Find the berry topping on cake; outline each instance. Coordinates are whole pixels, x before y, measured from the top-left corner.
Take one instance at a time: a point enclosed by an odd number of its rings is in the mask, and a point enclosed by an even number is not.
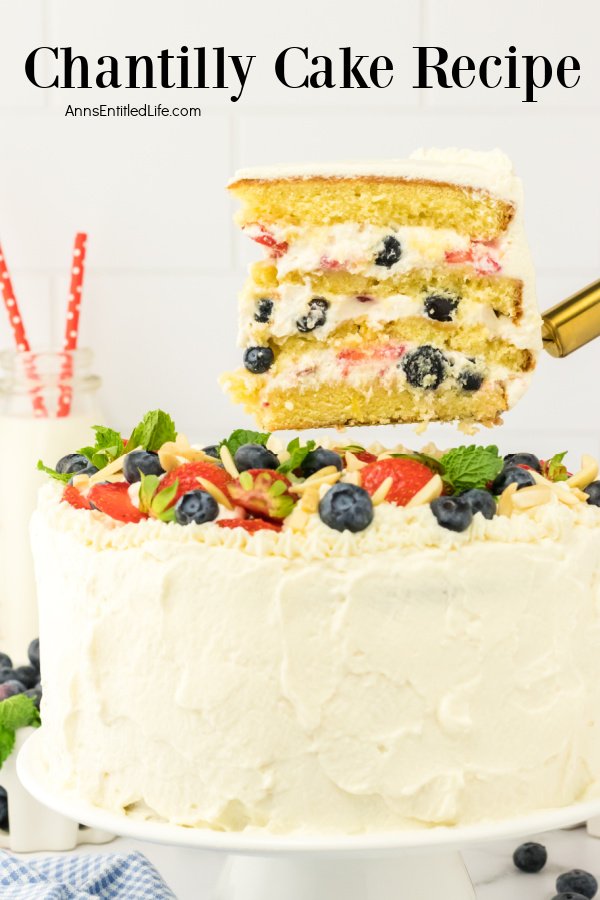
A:
[[[181,525],[188,525],[192,523],[199,524],[215,520],[219,513],[219,505],[213,497],[205,491],[197,489],[189,492],[180,497],[175,506],[175,521]]]
[[[146,517],[131,501],[128,491],[130,486],[125,482],[102,482],[92,486],[87,495],[90,503],[99,510],[112,518],[125,523],[137,523]]]
[[[266,298],[260,298],[256,304],[256,310],[254,314],[254,320],[259,323],[269,323],[273,309],[273,300]]]
[[[299,467],[298,472],[302,477],[307,478],[324,468],[332,466],[341,471],[343,467],[343,462],[341,456],[336,451],[325,449],[322,446],[308,452],[303,461]]]
[[[535,470],[540,474],[542,471],[542,465],[538,457],[531,453],[523,452],[512,454],[507,454],[504,458],[506,465],[510,464],[512,466],[519,466]]]
[[[217,525],[222,528],[232,529],[241,528],[247,532],[253,534],[262,530],[280,531],[282,526],[280,522],[278,524],[261,519],[251,519],[234,518],[230,519],[223,519],[218,521]]]
[[[90,464],[89,458],[79,453],[70,453],[60,459],[56,465],[56,472],[60,474],[74,474],[86,469]]]
[[[600,481],[594,481],[582,490],[588,495],[587,504],[595,506],[600,507]]]
[[[291,486],[290,481],[283,474],[275,472],[270,469],[248,469],[240,474],[239,478],[230,483],[228,487],[229,495],[236,506],[240,507],[256,516],[279,520],[287,517],[292,511],[296,502],[294,498],[287,490]]]
[[[458,373],[457,380],[460,386],[464,391],[471,392],[479,391],[484,381],[484,376],[482,372],[478,371],[474,368],[469,368],[464,369]]]
[[[460,495],[460,499],[468,505],[473,515],[480,513],[488,520],[493,519],[497,511],[497,504],[493,495],[486,490],[478,489],[472,489]]]
[[[221,462],[220,457],[219,450],[217,445],[209,445],[202,448],[202,451],[208,456],[212,457],[220,463]]]
[[[545,847],[538,843],[532,842],[528,842],[517,847],[513,854],[513,860],[514,864],[519,870],[529,873],[536,873],[542,870],[547,861],[547,852]]]
[[[244,354],[243,359],[246,369],[254,374],[262,374],[269,370],[273,364],[274,360],[274,354],[270,347],[263,347],[257,346],[247,348]]]
[[[409,384],[413,387],[429,390],[437,389],[444,380],[446,376],[448,361],[444,353],[437,348],[429,345],[424,345],[416,349],[408,352],[400,362]]]
[[[229,485],[233,479],[222,467],[212,463],[199,461],[184,464],[172,470],[161,480],[160,489],[164,490],[177,483],[177,489],[171,505],[177,502],[180,497],[189,492],[206,486],[202,484],[202,480],[215,485],[227,498]]]
[[[389,269],[399,261],[402,255],[402,248],[399,240],[394,235],[389,235],[384,238],[381,246],[378,250],[375,260],[375,264]]]
[[[443,528],[456,532],[464,532],[470,525],[473,518],[473,513],[469,503],[459,496],[443,496],[433,500],[430,506],[432,512],[438,522]]]
[[[308,333],[313,331],[317,328],[321,327],[326,323],[327,317],[327,311],[329,307],[328,301],[322,298],[314,298],[309,303],[309,309],[308,313],[297,320],[296,325],[299,332],[304,333]]]
[[[440,322],[451,322],[458,305],[458,300],[449,296],[440,294],[432,294],[425,298],[424,307],[426,315],[432,320]]]
[[[68,503],[76,509],[88,509],[86,510],[94,509],[92,503],[78,490],[74,486],[67,484],[63,492],[62,500]]]
[[[255,226],[259,230],[256,232],[252,231],[252,239],[257,243],[268,248],[272,257],[276,258],[280,257],[286,253],[288,249],[288,244],[284,241],[277,241],[273,234],[268,231],[264,226]]]
[[[127,482],[134,483],[140,481],[141,475],[154,475],[158,476],[164,474],[164,470],[162,467],[157,453],[145,451],[133,451],[125,456],[123,467],[123,473]]]
[[[559,876],[556,882],[556,888],[558,892],[573,892],[591,900],[596,895],[598,888],[598,883],[596,879],[593,875],[586,871],[578,869],[574,869]]]
[[[368,492],[363,488],[353,484],[345,484],[339,483],[332,486],[320,501],[318,511],[321,519],[329,528],[339,531],[361,532],[372,523],[374,513],[372,500]]]
[[[511,484],[516,483],[517,491],[535,484],[535,479],[528,470],[516,465],[508,464],[493,482],[491,490],[494,494],[499,495]]]
[[[279,465],[279,460],[277,456],[263,445],[255,443],[249,443],[241,446],[234,454],[234,463],[239,473],[250,469],[277,469]]]
[[[432,470],[417,460],[405,458],[390,458],[367,464],[361,471],[361,484],[370,495],[374,495],[386,480],[391,479],[385,498],[386,502],[394,503],[399,506],[404,506],[430,481],[434,474]]]

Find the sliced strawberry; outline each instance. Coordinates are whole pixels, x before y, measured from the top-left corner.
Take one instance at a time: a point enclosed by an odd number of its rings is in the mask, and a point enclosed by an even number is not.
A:
[[[170,506],[174,505],[181,496],[189,491],[198,489],[202,487],[199,477],[213,484],[228,497],[228,485],[234,480],[223,468],[216,464],[205,462],[190,462],[182,465],[170,471],[162,480],[160,486],[161,490],[169,487],[178,480],[177,492]]]
[[[340,270],[345,268],[345,264],[337,260],[324,256],[320,260],[320,267],[325,270]]]
[[[376,455],[366,450],[353,450],[352,448],[336,447],[335,452],[339,453],[344,460],[344,455],[347,449],[360,461],[367,463],[375,462],[377,459]]]
[[[129,484],[125,482],[106,483],[94,484],[88,493],[88,499],[97,509],[116,520],[128,523],[137,523],[148,517],[132,504],[128,491]]]
[[[218,521],[217,525],[222,528],[234,529],[239,527],[252,534],[262,530],[270,530],[278,532],[282,529],[282,524],[277,524],[260,519],[246,519],[237,518],[233,519],[223,519]]]
[[[77,509],[92,509],[93,507],[89,501],[77,488],[72,485],[67,484],[62,495],[62,500],[68,503],[73,507]]]
[[[480,274],[494,274],[501,270],[501,266],[497,259],[494,246],[486,243],[473,241],[469,249],[465,250],[448,251],[444,254],[446,262],[458,264],[465,263],[473,265],[476,271]]]
[[[386,496],[386,501],[403,507],[430,481],[434,474],[427,466],[420,462],[411,459],[391,458],[371,463],[361,469],[361,485],[372,496],[386,478],[392,478],[392,484]]]
[[[252,239],[256,242],[266,247],[271,251],[271,255],[276,258],[283,256],[288,251],[288,243],[284,241],[278,242],[274,236],[262,225],[258,226],[260,230],[258,234],[252,235]]]
[[[235,505],[239,506],[252,514],[271,519],[281,520],[291,513],[295,504],[295,498],[287,491],[291,484],[285,475],[269,469],[249,469],[228,485],[229,494]]]

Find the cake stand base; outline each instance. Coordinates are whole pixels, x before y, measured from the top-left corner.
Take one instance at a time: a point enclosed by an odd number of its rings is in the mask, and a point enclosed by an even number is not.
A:
[[[218,884],[215,900],[334,900],[429,900],[442,897],[446,900],[475,900],[475,891],[459,853],[400,855],[396,858],[344,859],[243,857],[239,856],[229,857]]]

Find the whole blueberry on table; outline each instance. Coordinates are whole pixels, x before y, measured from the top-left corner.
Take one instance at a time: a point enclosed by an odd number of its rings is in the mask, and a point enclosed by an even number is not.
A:
[[[125,456],[123,467],[123,473],[126,480],[131,484],[141,481],[141,475],[152,475],[159,476],[165,473],[161,464],[157,453],[141,450],[143,451],[133,451]]]
[[[243,358],[244,365],[246,369],[254,374],[261,374],[269,370],[273,364],[274,360],[274,354],[271,348],[258,346],[247,348],[244,353]]]
[[[591,482],[587,487],[586,486],[583,490],[588,496],[587,504],[595,506],[600,506],[600,481]]]
[[[461,494],[460,499],[467,503],[474,516],[478,511],[487,519],[493,519],[497,511],[497,504],[495,498],[487,491],[480,489],[472,489]]]
[[[462,532],[466,530],[472,522],[473,514],[469,503],[460,496],[451,497],[451,496],[446,497],[442,496],[432,501],[430,505],[431,510],[438,522],[442,527],[455,532]]]
[[[3,701],[15,695],[25,693],[26,689],[25,685],[15,679],[10,681],[7,681],[0,685],[0,701]]]
[[[208,456],[220,461],[220,456],[219,451],[217,445],[209,445],[202,448],[203,452]]]
[[[402,248],[399,240],[394,235],[389,235],[384,238],[379,250],[375,258],[375,264],[386,268],[390,268],[398,262],[402,255]]]
[[[234,456],[234,462],[238,472],[245,471],[249,469],[277,469],[279,465],[279,459],[274,453],[261,444],[251,443],[240,446]]]
[[[517,847],[513,854],[513,860],[514,864],[519,870],[529,873],[537,873],[544,867],[547,861],[547,852],[545,847],[539,843],[531,842],[527,842]]]
[[[8,831],[9,827],[8,804],[8,796],[6,790],[0,785],[0,830]]]
[[[572,892],[581,894],[586,898],[592,898],[596,895],[598,888],[598,883],[595,877],[587,871],[578,869],[574,869],[560,875],[557,879],[556,884],[556,889],[559,893],[564,892]]]
[[[0,685],[8,681],[15,680],[15,676],[13,668],[2,667],[0,670]]]
[[[29,697],[33,701],[35,706],[39,710],[41,702],[42,696],[42,688],[41,684],[37,684],[37,685],[30,689],[24,692],[25,696]]]
[[[5,668],[12,669],[13,664],[11,658],[7,654],[0,652],[0,669]]]
[[[582,894],[570,891],[562,892],[553,896],[552,900],[587,900],[587,898]]]
[[[453,320],[458,304],[458,300],[449,296],[441,294],[432,294],[425,299],[424,306],[425,312],[428,317],[434,321],[449,322]]]
[[[25,665],[14,668],[14,680],[23,684],[27,688],[33,688],[39,681],[39,670],[32,666],[29,665]]]
[[[539,473],[541,473],[541,463],[538,457],[532,453],[522,452],[512,454],[507,454],[504,458],[505,463],[516,466],[517,465],[523,465],[535,470]]]
[[[56,471],[61,474],[74,474],[82,472],[90,463],[87,457],[78,453],[73,453],[65,455],[56,463]]]
[[[497,477],[493,483],[491,489],[493,494],[500,495],[511,484],[516,482],[518,490],[535,484],[535,479],[528,470],[508,464]]]
[[[193,490],[183,495],[177,502],[175,506],[175,519],[178,524],[183,525],[187,525],[193,523],[198,524],[202,524],[216,519],[219,513],[219,506],[217,502],[208,492],[201,490]]]
[[[437,348],[430,345],[424,345],[406,353],[400,364],[405,374],[407,381],[411,386],[428,390],[436,390],[446,377],[448,361],[445,355]]]
[[[334,451],[319,447],[308,453],[299,468],[301,474],[305,479],[314,474],[322,468],[333,466],[340,472],[343,467],[342,457]]]
[[[39,638],[35,638],[29,645],[27,653],[31,665],[39,671],[40,667],[40,645]]]
[[[343,531],[347,530],[355,533],[366,529],[373,519],[373,506],[371,498],[367,491],[360,487],[352,484],[337,483],[331,487],[320,501],[318,510],[321,520],[329,527],[338,531]]]

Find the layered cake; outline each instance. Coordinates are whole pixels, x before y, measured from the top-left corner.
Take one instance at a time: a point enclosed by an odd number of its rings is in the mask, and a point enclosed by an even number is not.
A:
[[[255,417],[261,427],[271,430],[353,424],[455,420],[494,424],[520,398],[529,383],[541,345],[541,321],[536,307],[532,266],[524,232],[522,190],[508,159],[501,152],[441,151],[420,151],[407,160],[341,165],[259,168],[239,171],[229,188],[242,205],[236,220],[246,234],[264,248],[266,259],[253,265],[240,299],[240,340],[244,365],[224,378],[225,389]]]
[[[545,462],[529,451],[501,458],[495,447],[462,446],[443,453],[431,446],[416,454],[408,449],[293,441],[286,446],[266,433],[237,432],[213,447],[192,446],[165,415],[153,412],[125,439],[115,431],[97,428],[95,443],[58,461],[33,519],[32,534],[39,590],[44,696],[42,708],[43,755],[52,784],[106,809],[205,829],[353,833],[481,822],[569,804],[598,793],[600,783],[600,507],[599,467],[589,456],[568,472],[563,453]]]

